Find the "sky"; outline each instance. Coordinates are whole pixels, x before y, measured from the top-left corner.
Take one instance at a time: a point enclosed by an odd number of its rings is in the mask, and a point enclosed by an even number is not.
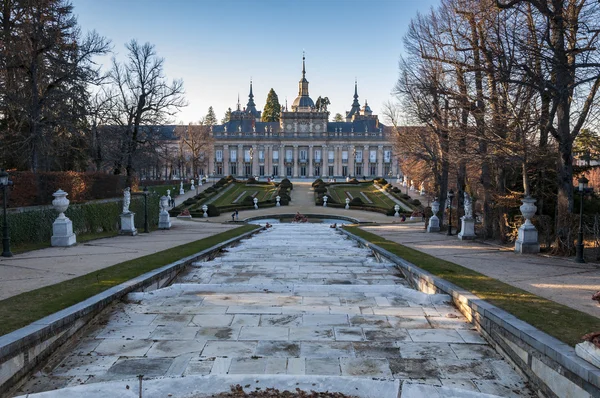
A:
[[[71,0],[82,32],[94,30],[111,40],[115,57],[121,61],[126,55],[125,44],[133,39],[155,45],[157,55],[164,58],[164,71],[168,80],[183,78],[188,105],[174,118],[173,122],[194,123],[204,117],[211,105],[220,121],[229,107],[235,110],[238,94],[243,108],[247,104],[250,79],[253,83],[254,100],[259,110],[263,109],[269,90],[274,89],[282,106],[287,100],[289,107],[298,94],[298,82],[301,77],[303,50],[306,57],[306,77],[309,82],[309,93],[314,102],[320,96],[330,98],[331,119],[337,113],[343,114],[350,109],[353,99],[355,78],[358,82],[359,100],[362,106],[366,100],[375,114],[381,115],[382,105],[392,98],[392,91],[398,76],[398,63],[402,50],[402,39],[412,18],[438,5],[438,0],[169,0]],[[110,56],[96,60],[108,67]]]

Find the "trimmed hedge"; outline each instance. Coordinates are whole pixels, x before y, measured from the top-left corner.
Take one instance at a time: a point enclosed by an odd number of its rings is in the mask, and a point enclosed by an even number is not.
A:
[[[107,232],[119,230],[120,215],[122,211],[122,200],[100,203],[90,203],[70,205],[65,214],[73,223],[73,230],[77,234]],[[48,208],[17,213],[8,213],[8,225],[10,232],[11,242],[16,244],[25,243],[41,243],[51,241],[52,232],[52,225],[58,214],[53,208]],[[136,214],[135,221],[136,228],[143,229],[144,221],[144,198],[133,194],[129,210]],[[158,226],[159,206],[160,199],[158,195],[148,195],[148,217],[150,226]],[[4,222],[0,220],[0,226]]]

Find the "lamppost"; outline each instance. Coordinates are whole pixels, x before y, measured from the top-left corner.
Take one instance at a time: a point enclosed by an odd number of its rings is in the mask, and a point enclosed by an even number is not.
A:
[[[0,187],[3,191],[3,216],[4,214],[3,223],[3,248],[2,257],[12,257],[12,253],[10,250],[10,241],[8,225],[7,216],[7,190],[9,186],[13,185],[13,182],[8,179],[9,175],[3,168],[0,172]]]
[[[448,229],[447,234],[448,236],[452,236],[452,201],[454,196],[454,192],[451,188],[448,192],[447,196],[448,200],[449,215],[448,222]]]
[[[576,246],[576,254],[575,263],[585,263],[584,254],[583,232],[582,225],[583,207],[583,203],[586,192],[588,188],[588,184],[589,180],[583,175],[578,181],[578,185],[580,196],[580,215],[579,224],[578,243]]]
[[[144,200],[144,233],[149,233],[148,211],[147,200],[149,192],[147,186],[145,186],[143,190]]]

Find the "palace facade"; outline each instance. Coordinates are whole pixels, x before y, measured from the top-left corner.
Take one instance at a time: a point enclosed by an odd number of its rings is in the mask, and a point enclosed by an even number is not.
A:
[[[356,81],[354,89],[354,99],[344,122],[329,122],[329,112],[317,109],[309,94],[309,83],[306,77],[305,60],[303,56],[302,74],[298,95],[291,106],[291,111],[282,106],[280,122],[261,122],[261,112],[256,109],[251,81],[248,104],[242,109],[239,103],[226,124],[212,126],[210,134],[213,139],[215,149],[209,154],[208,168],[211,175],[220,176],[231,175],[239,177],[262,176],[305,178],[386,177],[399,174],[398,164],[389,135],[389,131],[373,113],[366,102],[362,108],[359,103]]]

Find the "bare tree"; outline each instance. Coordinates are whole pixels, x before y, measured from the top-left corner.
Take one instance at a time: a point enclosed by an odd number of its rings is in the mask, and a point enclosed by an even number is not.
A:
[[[110,79],[115,88],[116,94],[116,106],[112,116],[113,123],[122,127],[121,148],[122,157],[115,162],[114,169],[115,174],[119,174],[124,165],[128,180],[132,180],[135,174],[134,161],[139,145],[145,143],[149,138],[147,130],[151,125],[165,124],[172,117],[183,107],[187,105],[184,97],[183,80],[175,80],[168,84],[163,72],[164,60],[156,55],[154,46],[149,43],[140,46],[137,41],[133,40],[125,45],[128,51],[128,60],[125,65],[121,65],[113,58],[112,69],[110,75]]]
[[[210,132],[211,126],[207,124],[203,118],[198,124],[192,124],[190,123],[186,126],[177,126],[176,131],[176,135],[180,138],[182,150],[190,155],[191,169],[191,173],[193,176],[197,175],[200,169],[208,167],[208,154],[212,146],[212,140],[210,136]]]

